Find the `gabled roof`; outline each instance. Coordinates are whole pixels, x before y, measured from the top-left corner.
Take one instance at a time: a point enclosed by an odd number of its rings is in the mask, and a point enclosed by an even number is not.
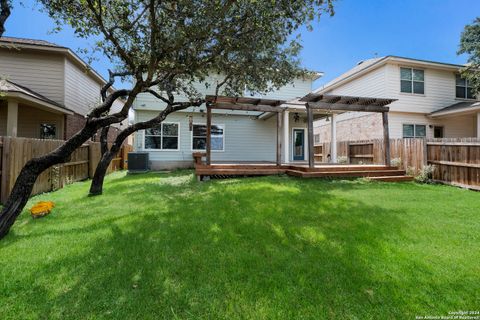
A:
[[[9,37],[2,36],[0,39],[0,42],[7,42],[11,44],[20,44],[33,45],[44,46],[60,48],[67,48],[44,40],[29,39],[25,38]]]
[[[25,98],[41,104],[47,107],[55,109],[58,111],[69,114],[73,114],[73,111],[54,101],[28,88],[13,82],[6,80],[0,80],[0,92],[6,95],[7,97],[12,96],[16,96],[20,98]]]
[[[446,69],[457,71],[466,65],[461,65],[441,62],[397,56],[391,55],[369,59],[361,61],[354,67],[316,90],[314,92],[323,93],[329,91],[340,85],[348,82],[389,62],[418,66]]]

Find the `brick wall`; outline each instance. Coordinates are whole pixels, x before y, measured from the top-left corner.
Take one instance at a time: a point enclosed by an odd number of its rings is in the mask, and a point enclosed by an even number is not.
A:
[[[64,139],[68,139],[83,128],[85,124],[86,120],[82,115],[75,113],[72,115],[65,115],[65,122]]]
[[[342,120],[337,120],[337,141],[353,141],[360,140],[379,139],[383,138],[383,126],[381,113],[372,113],[358,117]],[[320,134],[319,142],[328,142],[331,138],[331,122],[326,122],[322,121],[320,126],[314,127],[314,134]]]
[[[65,115],[65,124],[64,139],[68,139],[83,128],[85,124],[86,120],[83,115],[76,114],[70,115]],[[119,130],[115,127],[111,127],[109,131],[108,138],[108,142],[114,142],[114,141],[118,134]],[[100,141],[100,136],[101,130],[99,130],[96,135],[92,140],[98,142]]]

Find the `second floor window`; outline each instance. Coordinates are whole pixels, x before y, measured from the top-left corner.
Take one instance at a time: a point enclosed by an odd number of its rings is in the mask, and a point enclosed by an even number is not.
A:
[[[472,88],[467,80],[463,78],[458,74],[456,76],[456,98],[469,99],[474,99],[473,89]]]
[[[411,68],[400,68],[401,74],[401,92],[405,93],[424,94],[424,70],[415,69]]]

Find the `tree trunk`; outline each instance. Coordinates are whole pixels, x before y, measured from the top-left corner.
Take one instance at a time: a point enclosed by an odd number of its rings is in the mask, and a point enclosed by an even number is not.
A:
[[[90,138],[99,128],[99,123],[87,123],[84,128],[59,147],[46,155],[29,160],[22,169],[6,202],[0,213],[0,240],[6,235],[18,216],[21,212],[26,204],[30,196],[36,180],[40,174],[51,166],[68,161],[69,158],[73,152]]]
[[[97,166],[92,180],[90,189],[89,196],[101,195],[103,191],[103,184],[106,173],[110,164],[114,157],[120,149],[121,143],[117,145],[116,142],[111,148],[111,149],[107,151],[103,154],[101,159]]]
[[[108,150],[108,135],[110,127],[111,126],[107,126],[102,128],[100,137],[101,153],[102,155],[106,153]]]

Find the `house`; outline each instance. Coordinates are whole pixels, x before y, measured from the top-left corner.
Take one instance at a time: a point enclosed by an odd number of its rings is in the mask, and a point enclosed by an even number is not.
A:
[[[13,136],[46,139],[68,139],[82,128],[85,122],[85,116],[93,106],[100,102],[100,89],[106,82],[96,71],[92,69],[70,49],[42,40],[2,37],[0,41],[0,136]],[[120,109],[123,103],[118,99],[114,106],[114,110]]]
[[[272,112],[228,110],[216,110],[212,111],[211,141],[212,161],[223,162],[276,162],[277,119]],[[206,107],[197,107],[169,114],[160,127],[137,132],[135,136],[134,150],[149,152],[150,166],[152,170],[193,166],[192,153],[206,150]],[[282,155],[282,160],[286,162],[307,160],[307,126],[304,102],[297,105],[291,104],[282,114],[284,125],[281,132],[283,148]],[[309,77],[295,79],[292,83],[263,96],[255,96],[256,99],[266,99],[282,101],[287,101],[300,98],[311,92],[313,81],[321,77],[322,73],[312,73]],[[134,102],[134,122],[144,121],[153,117],[165,107],[164,103],[149,94],[140,94]],[[206,88],[205,84],[198,83],[197,90],[203,95],[213,95],[215,84],[223,79],[221,75],[212,75],[205,81],[214,84]],[[247,91],[244,96],[251,96]]]
[[[405,138],[418,137],[437,138],[480,137],[480,103],[474,97],[467,81],[460,77],[459,70],[465,66],[460,65],[392,56],[386,56],[359,62],[355,67],[315,91],[319,94],[332,95],[386,97],[398,100],[389,105],[390,109],[388,116],[390,138]],[[359,140],[383,138],[382,116],[377,113],[355,112],[348,112],[314,122],[315,143],[331,141],[332,119],[336,125],[336,140]]]

